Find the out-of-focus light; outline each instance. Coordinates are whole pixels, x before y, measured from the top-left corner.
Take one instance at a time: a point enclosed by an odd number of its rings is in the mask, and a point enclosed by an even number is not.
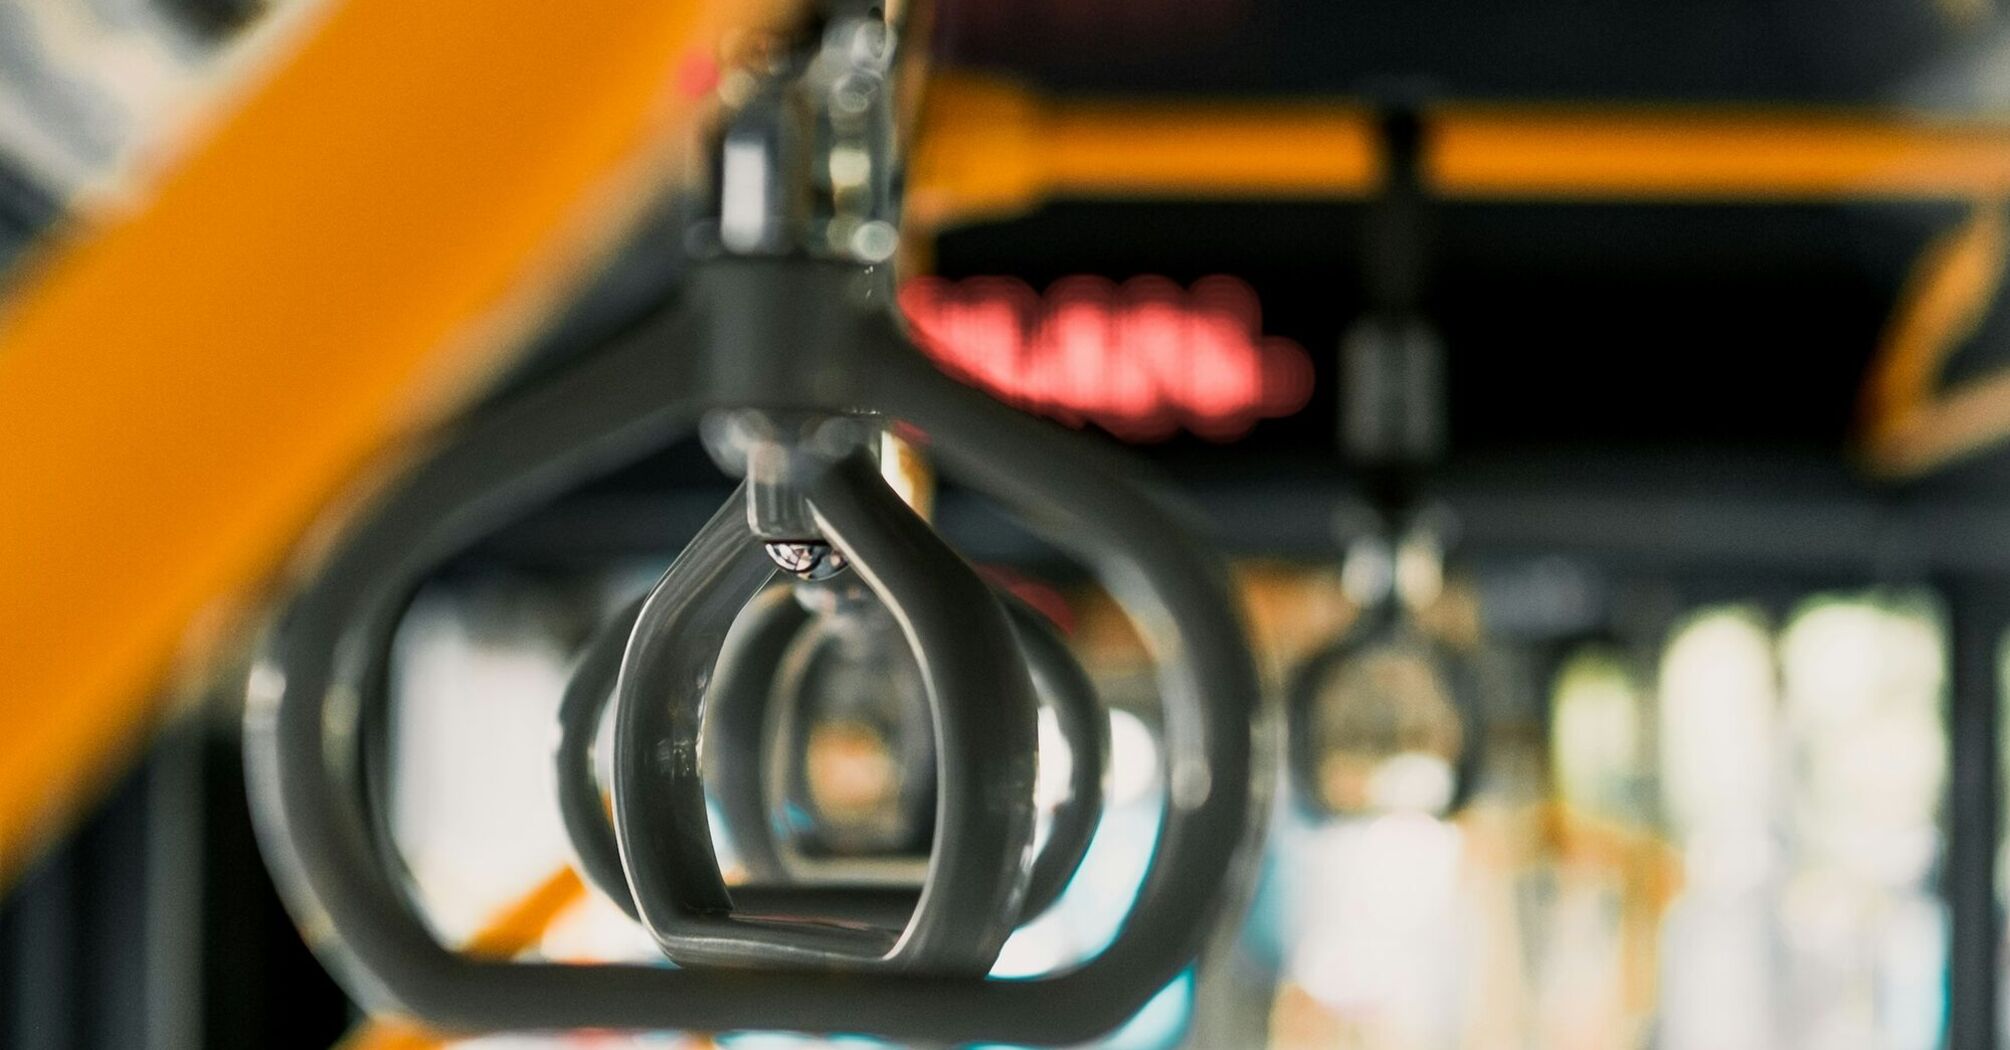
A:
[[[1410,751],[1396,754],[1380,764],[1372,773],[1369,794],[1373,807],[1386,812],[1436,813],[1448,809],[1456,792],[1456,774],[1451,764],[1440,755],[1423,752]]]
[[[1164,802],[1163,779],[1157,772],[1159,744],[1151,729],[1132,713],[1117,709],[1110,711],[1109,771],[1103,812],[1095,835],[1078,871],[1055,906],[1011,934],[990,974],[998,978],[1023,978],[1064,969],[1100,952],[1115,938],[1133,905],[1159,834]],[[1043,758],[1052,742],[1043,736]]]
[[[1947,778],[1946,731],[1942,714],[1945,658],[1937,627],[1922,610],[1863,601],[1822,601],[1799,614],[1780,638],[1786,706],[1792,724],[1797,768],[1793,804],[1799,848],[1809,862],[1843,867],[1862,877],[1893,888],[1909,887],[1928,877],[1939,853],[1939,812]]]
[[[1110,712],[1110,770],[1107,787],[1107,795],[1110,803],[1119,805],[1130,804],[1147,796],[1158,788],[1160,779],[1157,758],[1157,745],[1152,733],[1137,716],[1127,711],[1117,709]]]
[[[1642,703],[1639,686],[1616,658],[1589,653],[1575,659],[1559,677],[1553,702],[1551,756],[1558,796],[1568,805],[1583,811],[1623,820],[1640,817],[1637,784],[1644,761]]]
[[[1678,828],[1693,832],[1729,824],[1763,826],[1775,801],[1773,771],[1776,746],[1777,674],[1768,630],[1752,616],[1727,610],[1698,617],[1674,637],[1662,658],[1660,743],[1664,800]]]
[[[549,781],[517,772],[547,765],[556,700],[565,686],[566,659],[545,633],[536,602],[489,604],[498,592],[433,590],[420,595],[400,630],[392,666],[394,696],[426,700],[395,703],[392,714],[390,826],[412,874],[416,903],[444,937],[466,939],[571,854]]]
[[[1464,1015],[1459,1006],[1469,933],[1477,919],[1461,896],[1461,873],[1467,860],[1464,836],[1456,826],[1422,813],[1388,813],[1372,817],[1328,822],[1307,830],[1293,842],[1294,855],[1286,882],[1291,929],[1286,935],[1285,969],[1288,979],[1361,1038],[1358,1045],[1380,1047],[1453,1046]]]
[[[1287,339],[1262,334],[1258,298],[1246,282],[1227,276],[1205,277],[1186,290],[1164,277],[1144,276],[1118,283],[1098,276],[1072,276],[1053,283],[1043,297],[1018,279],[982,277],[959,281],[923,277],[905,285],[899,297],[923,348],[949,373],[1017,406],[1075,425],[1093,423],[1128,441],[1160,441],[1183,429],[1215,442],[1237,440],[1261,419],[1287,417],[1303,408],[1312,394],[1313,366],[1304,348]]]
[[[1035,805],[1045,814],[1061,804],[1070,796],[1075,757],[1060,726],[1059,719],[1050,708],[1042,707],[1037,714],[1038,747],[1034,796]]]

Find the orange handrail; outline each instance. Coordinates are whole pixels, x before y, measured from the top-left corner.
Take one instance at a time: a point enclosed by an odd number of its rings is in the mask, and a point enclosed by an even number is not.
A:
[[[1900,298],[1865,381],[1863,404],[1863,453],[1867,466],[1892,478],[1923,475],[2010,437],[2010,370],[1999,370],[1945,389],[1944,365],[1958,348],[1974,336],[2003,287],[2010,257],[2010,204],[1995,199],[1977,204],[1966,222],[1934,241],[1921,256]]]
[[[1897,112],[1795,111],[1772,107],[1619,107],[1445,104],[1427,108],[1423,177],[1434,193],[1450,198],[1729,200],[1896,198],[1968,199],[2010,192],[2010,122],[1950,120]],[[1056,198],[1146,197],[1240,199],[1349,199],[1372,195],[1383,180],[1384,164],[1373,111],[1356,102],[1065,99],[1041,96],[1009,82],[947,71],[929,85],[910,182],[910,213],[919,223],[939,227],[1019,212]]]
[[[1896,113],[1730,108],[1714,109],[1447,106],[1431,111],[1427,177],[1438,191],[1452,197],[1733,200],[1912,198],[1966,199],[2010,191],[2010,123],[1945,121]]]
[[[1216,101],[1177,104],[1135,100],[1065,101],[1042,98],[1007,82],[951,71],[937,71],[924,97],[908,183],[907,217],[926,228],[1022,212],[1054,197],[1275,198],[1367,195],[1381,180],[1380,159],[1371,113],[1363,107],[1337,102],[1244,103]]]
[[[723,31],[779,18],[784,0],[584,0],[560,4],[510,0],[333,0],[260,69],[130,210],[73,230],[43,254],[0,319],[0,750],[0,876],[17,867],[114,753],[132,745],[152,709],[148,700],[197,625],[265,577],[311,519],[396,435],[422,425],[459,397],[636,206],[707,108],[702,97],[678,90],[679,69],[713,60]]]

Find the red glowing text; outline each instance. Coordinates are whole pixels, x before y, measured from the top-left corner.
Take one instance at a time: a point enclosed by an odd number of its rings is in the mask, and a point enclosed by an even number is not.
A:
[[[1307,352],[1292,340],[1262,334],[1259,302],[1247,283],[1229,276],[1205,277],[1186,290],[1165,277],[1138,277],[1119,283],[1097,276],[1073,276],[1054,283],[1042,296],[1018,279],[985,277],[956,281],[921,277],[902,288],[901,303],[923,347],[945,371],[1007,402],[1074,425],[1093,423],[1128,441],[1162,440],[1181,428],[1215,442],[1242,437],[1258,420],[1291,415],[1304,407],[1312,394],[1313,368]]]

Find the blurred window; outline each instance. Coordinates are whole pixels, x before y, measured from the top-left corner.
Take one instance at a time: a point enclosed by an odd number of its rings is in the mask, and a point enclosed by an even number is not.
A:
[[[1315,821],[1296,811],[1281,818],[1248,949],[1275,952],[1277,973],[1270,1017],[1273,1045],[1411,1050],[1495,1047],[1928,1050],[1941,1040],[1948,921],[1936,891],[1947,780],[1946,657],[1940,612],[1925,594],[1880,592],[1808,598],[1777,623],[1751,608],[1700,609],[1676,625],[1652,659],[1601,642],[1568,653],[1553,673],[1540,727],[1513,709],[1488,725],[1479,791],[1467,809],[1448,822],[1413,813]]]

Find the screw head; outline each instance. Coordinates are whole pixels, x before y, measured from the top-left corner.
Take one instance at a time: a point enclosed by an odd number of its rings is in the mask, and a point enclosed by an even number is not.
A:
[[[763,547],[777,566],[800,579],[811,581],[822,581],[836,576],[848,567],[848,559],[829,544],[819,540],[785,540],[766,542]]]

